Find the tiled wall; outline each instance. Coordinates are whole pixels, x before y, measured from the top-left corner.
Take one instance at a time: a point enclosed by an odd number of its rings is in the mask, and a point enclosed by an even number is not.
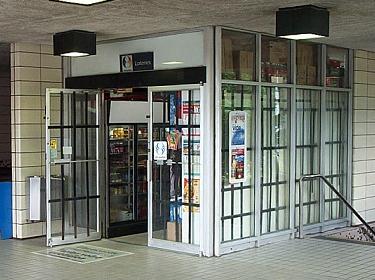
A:
[[[367,221],[375,221],[375,53],[359,50],[355,51],[354,72],[354,89],[353,112],[353,205]],[[357,219],[353,218],[354,224],[358,223]]]
[[[26,177],[35,175],[43,177],[45,166],[44,154],[45,126],[44,119],[45,97],[45,89],[49,87],[62,88],[62,67],[61,58],[52,56],[52,47],[44,45],[16,43],[11,45],[11,86],[12,98],[11,102],[12,158],[13,205],[13,234],[15,238],[25,238],[43,235],[46,229],[45,223],[30,223],[28,220],[28,199],[26,185]]]

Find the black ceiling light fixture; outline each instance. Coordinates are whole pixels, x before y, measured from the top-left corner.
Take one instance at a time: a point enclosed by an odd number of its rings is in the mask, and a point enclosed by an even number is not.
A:
[[[63,56],[76,57],[92,55],[96,55],[96,33],[87,31],[79,30],[71,30],[54,34],[53,39],[54,55],[59,56],[57,55]]]
[[[112,1],[110,0],[51,0],[49,1],[58,2],[72,4],[82,5],[87,6],[89,6],[102,3]]]
[[[318,38],[325,37],[329,37],[329,12],[327,9],[312,5],[303,5],[294,7],[280,8],[276,13],[276,36],[284,38],[297,40]]]

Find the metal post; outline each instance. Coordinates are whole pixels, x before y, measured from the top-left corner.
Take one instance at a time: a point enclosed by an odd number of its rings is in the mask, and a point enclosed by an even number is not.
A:
[[[303,239],[303,188],[302,184],[304,177],[301,177],[299,181],[299,238],[302,239]]]

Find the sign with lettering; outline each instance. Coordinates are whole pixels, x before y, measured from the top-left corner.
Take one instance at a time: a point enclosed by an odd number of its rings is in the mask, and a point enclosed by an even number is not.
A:
[[[140,53],[128,54],[120,55],[120,66],[121,64],[120,71],[123,72],[143,71],[148,70],[154,70],[154,53],[152,52],[144,52]]]
[[[247,173],[246,171],[247,159],[246,149],[247,123],[247,115],[245,111],[231,111],[229,114],[229,172],[229,182],[232,184],[245,182]]]
[[[153,156],[155,161],[162,161],[167,160],[168,151],[167,142],[168,141],[154,141],[154,151]]]

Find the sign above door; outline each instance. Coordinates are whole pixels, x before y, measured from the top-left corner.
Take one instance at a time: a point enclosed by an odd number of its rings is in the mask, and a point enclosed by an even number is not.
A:
[[[126,54],[120,55],[120,71],[123,72],[146,71],[144,70],[154,70],[154,53],[152,52],[141,52],[143,53]]]

